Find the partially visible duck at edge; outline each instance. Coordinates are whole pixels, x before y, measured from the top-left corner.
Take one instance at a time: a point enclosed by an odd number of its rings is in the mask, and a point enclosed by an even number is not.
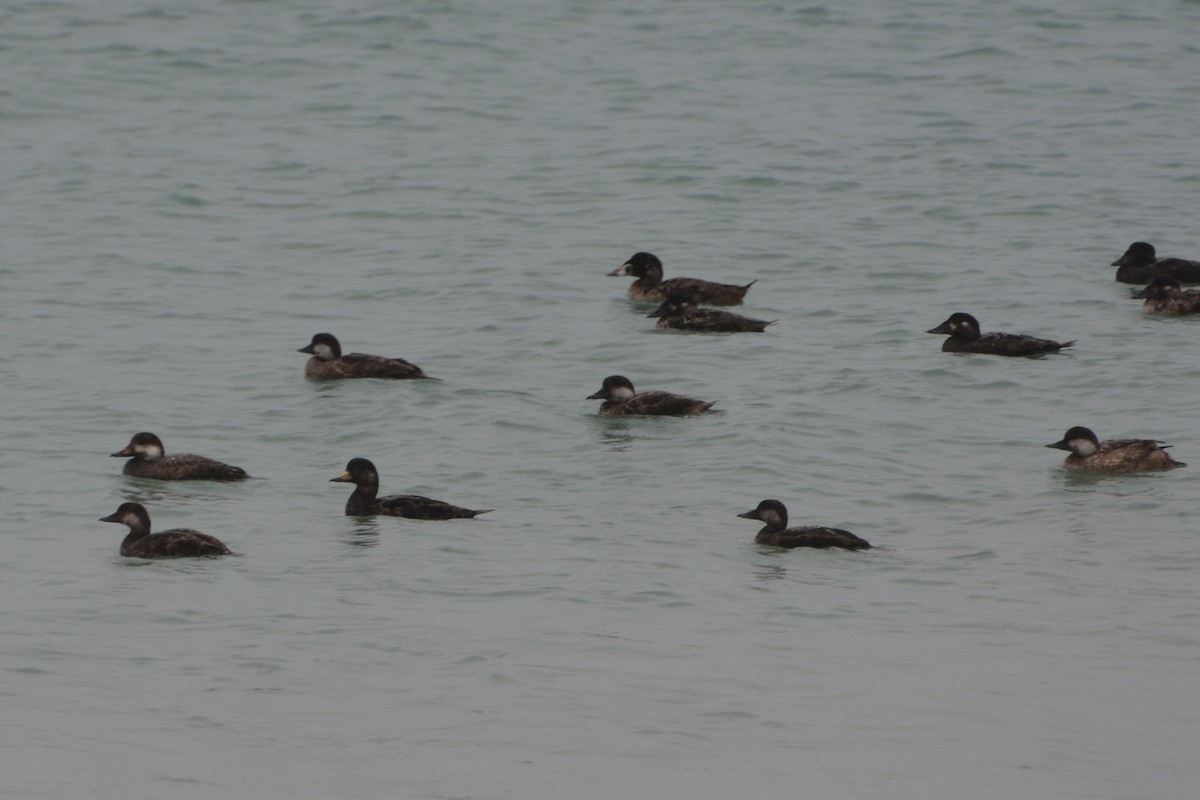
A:
[[[979,322],[971,315],[959,312],[952,315],[939,326],[927,331],[926,333],[948,335],[941,348],[945,352],[988,354],[1016,357],[1036,356],[1071,347],[1075,341],[1059,342],[1025,335],[996,332],[981,334]]]
[[[137,477],[164,480],[194,480],[235,481],[244,480],[250,477],[242,468],[226,464],[203,456],[187,454],[166,455],[162,441],[154,433],[140,432],[133,436],[128,445],[120,451],[110,454],[111,457],[129,457],[123,468],[123,474]]]
[[[1099,441],[1095,433],[1088,428],[1076,426],[1069,429],[1060,441],[1045,445],[1049,448],[1064,450],[1070,453],[1064,461],[1064,467],[1072,471],[1094,473],[1120,473],[1167,470],[1187,466],[1175,460],[1165,451],[1167,446],[1156,440],[1130,439]]]
[[[715,333],[762,332],[776,320],[764,321],[717,309],[698,308],[696,298],[688,292],[671,292],[661,305],[647,316],[653,318],[658,318],[656,328]]]
[[[402,359],[357,353],[353,353],[343,356],[340,344],[334,336],[328,333],[319,333],[314,335],[310,344],[298,351],[313,356],[305,363],[305,377],[316,380],[330,380],[352,378],[429,379],[420,367]]]
[[[1144,299],[1143,311],[1148,314],[1171,316],[1179,316],[1200,313],[1200,290],[1183,290],[1179,281],[1172,276],[1158,275],[1143,290],[1132,295],[1135,298]]]
[[[756,509],[736,515],[740,518],[759,520],[766,523],[754,539],[756,544],[789,549],[803,547],[824,549],[835,548],[851,550],[872,549],[871,544],[852,533],[841,529],[825,527],[809,527],[787,528],[788,512],[783,503],[774,499],[767,499],[760,502]]]
[[[1200,262],[1176,258],[1157,259],[1154,246],[1146,242],[1133,242],[1123,255],[1110,265],[1118,267],[1115,278],[1117,282],[1145,285],[1158,275],[1167,275],[1185,284],[1200,284]]]
[[[600,407],[598,412],[600,416],[638,415],[653,416],[682,416],[699,414],[711,408],[716,401],[704,401],[662,391],[635,392],[634,386],[628,378],[618,375],[605,377],[601,389],[585,399],[601,399],[605,401]]]
[[[745,285],[730,285],[692,278],[675,278],[663,280],[662,262],[654,255],[646,252],[638,252],[622,265],[610,272],[608,276],[632,276],[638,279],[629,287],[628,294],[631,299],[648,302],[661,302],[673,291],[689,291],[696,297],[696,302],[709,305],[726,306],[741,304],[747,292],[757,279]]]
[[[180,528],[152,534],[149,514],[141,504],[129,502],[120,505],[112,515],[100,519],[99,521],[123,524],[129,528],[129,532],[120,545],[120,554],[125,557],[152,558],[175,558],[231,555],[232,551],[217,538],[192,529]]]
[[[455,506],[445,502],[415,495],[396,495],[377,497],[379,477],[374,464],[365,458],[353,458],[347,463],[345,471],[338,477],[332,478],[329,482],[347,482],[355,484],[356,488],[346,503],[345,516],[358,516],[385,515],[426,520],[446,520],[460,518],[474,518],[493,509],[473,510]]]

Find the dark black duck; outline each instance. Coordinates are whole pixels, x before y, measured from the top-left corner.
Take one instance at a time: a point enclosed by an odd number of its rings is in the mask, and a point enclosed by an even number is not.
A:
[[[685,292],[672,292],[661,305],[647,316],[653,318],[658,318],[656,328],[715,333],[760,332],[775,322],[754,319],[730,312],[716,309],[698,308],[694,296]]]
[[[343,474],[329,481],[354,483],[356,488],[346,503],[345,514],[351,516],[386,515],[425,520],[444,520],[460,518],[471,518],[492,510],[471,510],[421,496],[409,495],[397,495],[377,497],[379,477],[374,464],[365,458],[354,458],[349,461]]]
[[[788,513],[783,503],[773,499],[767,499],[760,502],[756,509],[737,515],[741,518],[760,520],[766,524],[757,534],[755,540],[756,544],[790,549],[804,547],[824,549],[835,548],[851,550],[871,549],[872,545],[850,532],[840,529],[825,527],[811,527],[787,528]]]
[[[1115,278],[1117,282],[1145,285],[1158,276],[1165,275],[1174,278],[1184,284],[1200,284],[1200,262],[1176,258],[1157,259],[1155,247],[1146,242],[1134,242],[1119,259],[1113,262],[1111,266],[1118,266]]]
[[[608,274],[612,276],[632,276],[638,279],[629,287],[628,294],[631,299],[648,302],[662,302],[672,291],[686,291],[692,294],[700,304],[723,306],[738,305],[742,303],[745,295],[757,279],[745,285],[730,285],[692,278],[675,278],[663,280],[662,262],[652,253],[638,252],[626,262]]]
[[[1014,357],[1038,356],[1071,347],[1074,341],[1062,343],[1030,336],[995,332],[981,335],[979,323],[973,316],[963,313],[955,313],[940,325],[926,333],[948,335],[941,348],[943,352],[989,354]]]

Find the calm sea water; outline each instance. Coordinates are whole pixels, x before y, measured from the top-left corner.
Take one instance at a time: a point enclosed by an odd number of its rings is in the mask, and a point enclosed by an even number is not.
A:
[[[898,3],[246,2],[8,2],[0,12],[3,327],[0,599],[3,796],[27,798],[668,798],[1191,797],[1200,778],[1194,755],[1200,718],[1200,540],[1194,524],[1200,437],[1190,424],[1199,373],[1195,321],[1146,319],[1107,266],[1134,239],[1153,241],[1162,254],[1200,258],[1197,2],[904,2]],[[659,334],[608,271],[643,248],[661,255],[668,274],[757,283],[744,311],[779,322],[761,336]],[[1092,479],[1067,475],[1047,444],[1078,423],[1102,435],[1164,438],[1192,468],[1161,475]],[[422,493],[494,513],[453,524],[343,517],[346,486],[328,483],[354,455],[377,463],[385,492]],[[241,558],[147,564],[117,555],[122,529],[95,521],[130,498],[146,504],[158,529],[188,525],[222,537]],[[170,452],[196,452],[243,466],[259,480],[236,486],[125,480],[113,453],[137,430],[157,431]],[[352,350],[409,358],[441,382],[309,384],[297,349],[326,329]],[[1079,341],[1074,352],[1037,361],[946,356],[924,331],[962,309],[987,328]],[[785,500],[795,523],[846,526],[878,546],[870,553],[775,552],[752,545],[756,524],[734,517],[767,496]],[[717,400],[724,413],[688,420],[599,420],[589,395],[613,372],[637,384]]]

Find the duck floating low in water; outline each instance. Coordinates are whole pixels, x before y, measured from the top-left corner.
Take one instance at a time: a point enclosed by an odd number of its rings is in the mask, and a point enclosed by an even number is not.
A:
[[[149,514],[141,504],[129,502],[120,505],[112,515],[100,519],[99,521],[123,524],[131,530],[120,545],[121,556],[144,558],[179,558],[229,555],[232,551],[223,543],[214,537],[192,529],[174,529],[152,534]]]
[[[351,516],[387,515],[426,520],[446,520],[460,518],[471,518],[492,510],[471,510],[421,496],[409,495],[397,495],[377,497],[379,477],[374,464],[365,458],[353,458],[347,464],[344,473],[329,482],[351,482],[357,487],[346,503],[345,514]]]

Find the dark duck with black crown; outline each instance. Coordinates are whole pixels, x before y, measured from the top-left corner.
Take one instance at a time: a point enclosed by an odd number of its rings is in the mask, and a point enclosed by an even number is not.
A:
[[[758,520],[766,523],[755,537],[755,544],[791,549],[803,547],[824,549],[835,548],[854,550],[872,549],[871,544],[852,533],[841,529],[825,527],[809,527],[787,528],[788,512],[783,503],[773,499],[767,499],[760,502],[756,509],[736,515],[741,518]]]
[[[637,393],[628,378],[618,375],[605,377],[601,389],[586,399],[604,399],[597,414],[603,416],[637,415],[654,416],[683,416],[699,414],[711,408],[716,401],[709,402],[661,391],[652,391]]]
[[[1044,446],[1050,448],[1064,450],[1070,453],[1063,462],[1064,467],[1072,471],[1092,473],[1123,473],[1149,471],[1159,471],[1185,467],[1185,463],[1175,461],[1166,451],[1167,445],[1155,440],[1128,439],[1099,441],[1095,433],[1088,428],[1077,426],[1068,430],[1062,440]]]
[[[1023,335],[996,332],[981,334],[979,322],[971,315],[964,313],[955,313],[940,325],[926,333],[948,335],[941,348],[943,352],[987,354],[1016,357],[1029,357],[1055,352],[1073,345],[1074,341],[1060,342]]]
[[[1182,316],[1200,313],[1200,290],[1183,290],[1179,281],[1173,277],[1161,275],[1156,277],[1141,291],[1131,296],[1144,300],[1143,311],[1148,314],[1168,316]]]
[[[1145,285],[1158,276],[1165,275],[1174,278],[1184,284],[1200,284],[1200,262],[1176,258],[1158,259],[1153,245],[1139,241],[1130,245],[1123,255],[1110,265],[1118,267],[1115,278],[1117,282]]]
[[[137,477],[164,480],[192,480],[235,481],[244,480],[250,477],[242,468],[226,464],[203,456],[188,454],[166,455],[162,442],[154,433],[141,432],[134,435],[127,446],[118,452],[112,453],[110,457],[129,457],[123,468],[123,474]]]
[[[672,292],[657,309],[646,316],[658,319],[655,328],[714,333],[761,332],[776,321],[764,321],[717,309],[698,308],[696,299],[690,292]]]
[[[351,516],[387,515],[426,520],[445,520],[461,518],[472,518],[492,510],[471,510],[421,496],[409,495],[396,495],[377,497],[379,477],[374,464],[365,458],[353,458],[347,464],[344,473],[329,482],[347,482],[355,484],[356,488],[346,503],[345,514]]]
[[[330,380],[354,378],[422,379],[428,378],[421,368],[403,359],[356,353],[352,353],[343,356],[339,341],[330,333],[318,333],[312,339],[311,344],[297,351],[313,356],[305,363],[305,377],[316,380]]]
[[[745,285],[730,285],[692,278],[675,278],[664,280],[662,263],[654,254],[639,251],[626,262],[608,274],[612,276],[632,276],[638,279],[629,287],[628,294],[631,299],[648,302],[662,302],[672,291],[686,291],[692,293],[700,304],[724,306],[741,304],[747,292],[757,279]]]
[[[141,504],[129,502],[120,505],[112,515],[98,521],[122,524],[128,527],[130,531],[120,545],[121,556],[152,559],[157,558],[180,558],[230,555],[232,551],[223,543],[214,537],[192,529],[174,529],[152,534],[149,514]]]

